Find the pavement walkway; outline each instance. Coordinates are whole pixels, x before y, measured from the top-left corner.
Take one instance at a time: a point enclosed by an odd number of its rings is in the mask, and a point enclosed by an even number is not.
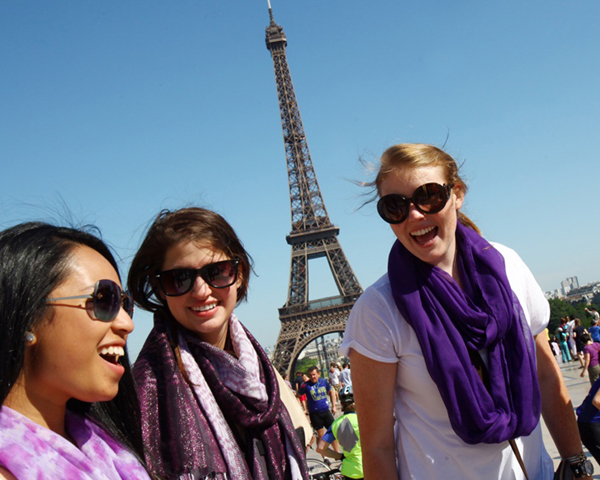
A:
[[[558,360],[562,374],[571,398],[572,403],[575,408],[579,406],[587,395],[590,388],[590,384],[587,374],[582,378],[580,376],[581,371],[579,367],[579,363],[574,362],[563,364]],[[556,468],[560,462],[560,456],[543,420],[542,421],[543,438],[546,449],[553,460]],[[600,466],[592,456],[585,450],[588,457],[594,465],[595,474],[592,477],[600,480]],[[323,458],[312,449],[308,453],[309,458],[321,459]]]

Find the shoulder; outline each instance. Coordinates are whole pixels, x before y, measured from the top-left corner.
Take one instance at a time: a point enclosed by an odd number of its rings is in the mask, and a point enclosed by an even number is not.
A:
[[[0,467],[0,480],[5,480],[3,479],[10,480],[16,480],[16,477],[9,471],[5,468],[1,466]]]
[[[375,318],[386,319],[395,323],[400,314],[393,299],[388,275],[387,273],[366,289],[356,302],[352,309],[348,320],[351,325],[357,322],[363,322],[367,319],[375,320]]]
[[[550,306],[541,288],[534,277],[532,273],[520,256],[514,250],[499,243],[492,242],[491,245],[501,254],[505,261],[505,270],[511,288],[516,295],[523,310],[526,318],[531,328],[532,333],[536,335],[544,330],[549,320],[550,314]]]
[[[353,350],[376,361],[387,363],[396,363],[406,343],[410,341],[414,332],[398,310],[392,295],[389,279],[387,273],[366,289],[357,300],[350,313],[340,351],[341,355],[348,355]],[[346,374],[342,370],[341,379]]]

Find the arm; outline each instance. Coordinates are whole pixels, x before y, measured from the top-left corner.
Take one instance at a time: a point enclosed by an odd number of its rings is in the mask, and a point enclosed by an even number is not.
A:
[[[571,400],[558,365],[553,356],[547,341],[540,335],[535,336],[538,376],[542,400],[542,414],[549,431],[562,458],[565,459],[577,455],[583,451]],[[583,477],[590,480],[590,477]]]
[[[336,403],[335,390],[330,386],[329,392],[328,392],[330,397],[332,408],[332,414],[335,415],[336,413]]]
[[[394,415],[395,384],[397,367],[397,363],[384,363],[375,361],[351,349],[349,355],[351,359],[353,371],[353,389],[360,431],[363,456],[363,470],[365,480],[384,479],[396,479],[398,475],[395,458]]]
[[[584,355],[584,367],[581,372],[580,377],[583,377],[585,373],[588,369],[590,361],[590,354],[587,352],[585,352]]]
[[[598,409],[600,410],[600,390],[598,390],[598,391],[595,395],[592,400],[592,405]]]
[[[343,460],[343,454],[336,451],[328,447],[331,445],[322,439],[319,439],[316,451],[323,456],[332,458],[336,460]]]

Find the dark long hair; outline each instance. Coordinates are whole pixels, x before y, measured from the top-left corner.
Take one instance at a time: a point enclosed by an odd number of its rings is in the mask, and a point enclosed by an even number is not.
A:
[[[34,330],[36,326],[47,319],[51,311],[45,300],[70,274],[69,263],[73,250],[78,246],[86,246],[98,252],[112,265],[118,275],[118,266],[110,250],[102,240],[88,231],[36,222],[27,222],[0,232],[0,328],[2,332],[0,336],[0,405],[4,403],[24,367],[26,332]],[[117,396],[109,402],[86,403],[72,398],[66,408],[89,416],[103,425],[105,429],[134,453],[142,463],[144,458],[139,413],[139,405],[127,352],[123,361],[125,372],[120,382]]]

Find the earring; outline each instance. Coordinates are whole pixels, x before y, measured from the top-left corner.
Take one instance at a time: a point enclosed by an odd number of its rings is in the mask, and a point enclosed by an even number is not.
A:
[[[35,335],[31,332],[26,332],[25,337],[25,341],[28,346],[33,345],[36,341],[37,339]]]

